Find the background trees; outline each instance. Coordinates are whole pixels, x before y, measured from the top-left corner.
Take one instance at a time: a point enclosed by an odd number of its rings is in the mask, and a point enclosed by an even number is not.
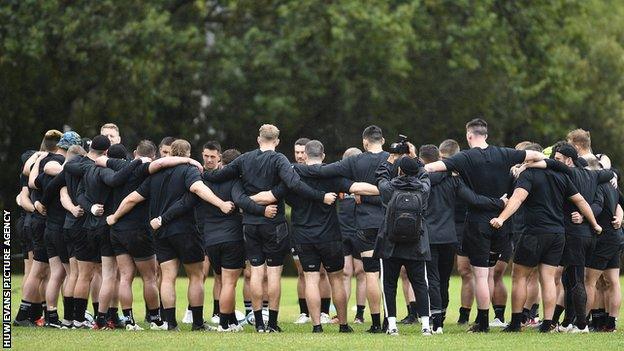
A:
[[[479,114],[490,122],[492,142],[511,145],[526,138],[547,145],[565,137],[566,132],[579,126],[592,131],[594,150],[610,154],[616,165],[624,163],[624,100],[624,3],[614,0],[523,0],[519,1],[489,0],[362,0],[320,1],[316,0],[112,1],[13,0],[0,3],[0,160],[3,166],[0,206],[12,206],[17,187],[18,154],[37,145],[44,130],[69,125],[83,136],[92,137],[103,122],[114,121],[121,127],[123,141],[130,149],[142,137],[157,140],[166,135],[188,138],[197,148],[207,139],[219,139],[225,147],[254,148],[256,128],[263,122],[276,123],[282,131],[282,151],[290,153],[290,145],[300,135],[323,140],[330,161],[336,159],[347,146],[361,146],[360,131],[371,122],[382,125],[389,140],[401,131],[417,144],[436,143],[450,136],[464,143],[463,123]]]

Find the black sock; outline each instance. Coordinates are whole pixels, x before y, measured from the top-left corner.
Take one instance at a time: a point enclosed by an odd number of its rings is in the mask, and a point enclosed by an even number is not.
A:
[[[464,322],[467,322],[469,319],[471,308],[460,307],[459,312],[460,316],[460,320]]]
[[[609,315],[605,312],[607,311],[603,308],[599,308],[597,312],[597,317],[596,315],[597,320],[596,327],[600,329],[601,328],[605,326],[606,322],[606,317]]]
[[[109,307],[107,313],[107,319],[112,321],[117,322],[119,319],[118,314],[117,316],[118,310],[118,308],[116,307]]]
[[[267,301],[263,301],[263,309],[267,309],[269,306],[269,302]]]
[[[299,303],[300,313],[303,314],[309,315],[309,312],[306,300],[305,298],[299,298],[298,301]]]
[[[41,316],[43,312],[43,308],[41,303],[33,303],[31,309],[31,314],[30,316],[31,322],[35,323]]]
[[[497,318],[502,322],[506,321],[505,320],[505,313],[506,305],[493,305],[493,309],[495,314],[495,318]]]
[[[230,324],[233,325],[237,325],[239,324],[237,319],[236,316],[235,312],[231,313],[229,315]]]
[[[523,316],[522,322],[525,323],[530,319],[530,310],[526,308],[523,308],[522,314]]]
[[[123,309],[122,312],[124,316],[126,319],[126,324],[133,325],[135,325],[135,321],[134,319],[133,312],[132,308],[128,309]]]
[[[190,311],[191,311],[191,306],[189,303],[187,306],[187,310]]]
[[[415,317],[418,315],[418,311],[417,313],[418,307],[416,301],[413,301],[409,303],[409,307],[408,314],[409,314]]]
[[[164,307],[162,303],[162,299],[160,299],[159,304],[159,310],[160,314],[164,321],[165,320],[166,320],[165,314]],[[188,306],[189,309],[187,310],[190,310],[190,306]]]
[[[158,308],[154,309],[149,309],[148,312],[148,321],[149,319],[150,323],[155,323],[157,326],[161,326],[163,322],[161,317],[160,314],[160,309]]]
[[[86,299],[78,298],[74,298],[74,320],[80,322],[84,322],[85,320],[85,313],[87,308],[88,300]]]
[[[615,329],[616,327],[616,318],[612,316],[608,315],[607,317],[606,315],[605,327],[611,329]]]
[[[330,307],[331,303],[331,298],[321,298],[321,313],[329,314]]]
[[[217,315],[217,317],[220,313],[220,311],[219,300],[213,300],[213,315]]]
[[[97,315],[99,311],[99,302],[92,302],[93,312],[94,310],[93,316],[97,316]]]
[[[540,327],[539,331],[542,332],[550,332],[550,331],[552,324],[552,320],[543,320],[540,326]]]
[[[45,322],[49,322],[50,320],[49,315],[49,311],[46,309],[44,309],[44,320]]]
[[[96,321],[97,326],[101,328],[105,326],[106,326],[107,314],[107,313],[98,312],[97,314]]]
[[[410,304],[408,304],[407,306],[406,304],[407,315],[410,316],[412,314]]]
[[[357,305],[356,319],[357,318],[363,320],[364,313],[365,309],[365,305]]]
[[[268,327],[272,327],[273,328],[277,327],[278,317],[278,310],[273,310],[269,309],[269,314]]]
[[[60,324],[58,312],[58,310],[53,310],[51,311],[47,311],[47,320],[49,323]]]
[[[483,330],[489,329],[489,309],[478,309],[477,320],[480,329]]]
[[[244,301],[245,311],[245,315],[247,315],[252,312],[252,302],[247,300]]]
[[[511,328],[518,329],[520,329],[522,324],[523,314],[521,313],[512,313]]]
[[[555,307],[552,321],[553,321],[554,324],[558,324],[560,319],[561,314],[563,313],[565,309],[564,306],[558,305],[558,303]]]
[[[176,318],[176,308],[174,307],[172,308],[163,308],[165,319],[168,323],[169,327],[174,328],[178,326]]]
[[[533,304],[530,310],[530,317],[533,318],[538,318],[539,316],[539,304]]]
[[[45,301],[43,301],[41,302],[42,310],[41,314],[45,315],[44,316],[44,317],[46,316],[45,312],[47,311],[47,305]]]
[[[21,300],[21,302],[19,310],[17,315],[15,319],[17,321],[24,321],[30,318],[31,313],[32,303],[25,300]]]
[[[262,309],[255,311],[253,311],[255,320],[255,323],[256,327],[264,326],[264,323]]]
[[[381,324],[380,313],[371,313],[371,319],[373,328],[374,327],[381,327]]]
[[[73,319],[74,305],[74,301],[73,297],[63,297],[64,315],[64,319],[68,321],[72,321],[74,318]]]
[[[219,323],[222,329],[227,329],[229,328],[230,320],[229,321],[230,317],[229,314],[220,314],[219,319]]]
[[[204,324],[203,311],[203,305],[201,306],[191,306],[190,309],[192,313],[193,319],[193,325],[197,326],[201,326]]]

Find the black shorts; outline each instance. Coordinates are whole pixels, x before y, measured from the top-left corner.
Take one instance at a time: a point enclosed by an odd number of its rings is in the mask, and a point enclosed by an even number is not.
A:
[[[595,248],[590,258],[587,262],[586,267],[597,270],[615,269],[620,267],[620,257],[621,251],[619,233],[611,230],[603,232],[599,237],[596,242]]]
[[[472,266],[481,267],[493,267],[510,244],[510,236],[506,229],[499,230],[495,229],[487,222],[467,222],[462,245],[462,250],[469,258]]]
[[[73,244],[75,256],[75,258],[79,261],[97,263],[101,263],[101,257],[99,253],[99,249],[97,241],[93,238],[95,238],[94,230],[90,229],[81,228],[71,232],[75,239]]]
[[[145,261],[153,258],[155,254],[154,243],[153,237],[146,228],[138,229],[124,231],[120,231],[113,229],[110,230],[110,237],[111,245],[114,255],[118,256],[126,254],[130,255],[135,261]]]
[[[557,267],[561,260],[565,244],[565,236],[562,234],[523,234],[520,238],[514,254],[514,258],[513,262],[520,265],[528,267],[535,267],[539,264],[543,264]]]
[[[566,267],[575,265],[585,267],[586,264],[590,259],[596,244],[596,237],[587,237],[566,235],[565,247],[561,263],[562,266]]]
[[[83,228],[72,228],[68,229],[64,229],[63,232],[67,253],[69,258],[76,258],[76,242],[81,239],[79,238],[84,235],[83,233]]]
[[[247,258],[252,266],[260,266],[266,263],[269,266],[279,266],[283,265],[284,260],[291,248],[287,222],[279,224],[269,224],[253,225],[247,224],[243,225],[243,231],[244,235],[245,247]]]
[[[211,267],[217,276],[222,274],[222,268],[234,270],[237,269],[243,269],[245,266],[245,258],[244,241],[236,241],[232,242],[226,242],[205,247],[206,253],[209,259]]]
[[[364,252],[374,250],[376,241],[378,235],[379,229],[374,228],[359,230],[353,238],[354,248],[360,255]]]
[[[55,257],[59,257],[62,263],[69,263],[69,258],[65,242],[62,228],[56,229],[52,229],[47,227],[44,232],[44,236],[46,244],[47,254],[48,259]]]
[[[514,252],[515,252],[518,246],[523,233],[520,233],[516,232],[512,234],[512,248]]]
[[[513,255],[513,239],[511,234],[507,234],[505,239],[507,240],[503,239],[505,242],[501,244],[503,249],[499,256],[498,261],[500,261],[508,263],[512,257]]]
[[[343,235],[342,239],[343,253],[344,256],[351,256],[356,259],[360,259],[361,261],[361,256],[359,251],[356,249],[356,245],[354,241],[355,240],[353,235]]]
[[[112,248],[111,241],[110,227],[107,225],[98,227],[90,233],[93,235],[91,240],[94,240],[99,250],[99,255],[103,257],[113,257],[115,256]]]
[[[18,220],[16,224],[17,233],[20,240],[22,252],[24,259],[28,259],[28,253],[33,251],[32,229],[29,223],[27,223],[25,216],[21,216]]]
[[[457,243],[456,250],[456,254],[459,256],[465,257],[468,256],[464,253],[462,244],[465,230],[465,226],[466,227],[464,222],[455,222],[455,228],[458,241]]]
[[[155,252],[159,263],[166,262],[175,259],[179,259],[184,264],[191,264],[201,262],[204,260],[204,251],[202,247],[202,242],[199,233],[183,233],[163,238],[156,237],[155,242]]]
[[[312,244],[300,244],[296,245],[298,250],[301,264],[304,272],[319,272],[322,264],[326,271],[329,273],[340,271],[344,268],[344,261],[343,246],[341,241],[331,241],[333,242],[328,242]]]
[[[44,237],[45,231],[45,219],[33,218],[31,224],[31,230],[33,242],[33,256],[34,260],[39,262],[48,263],[47,250]]]

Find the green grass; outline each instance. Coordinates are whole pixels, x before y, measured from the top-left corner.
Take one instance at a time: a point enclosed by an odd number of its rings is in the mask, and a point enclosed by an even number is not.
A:
[[[451,301],[444,335],[425,337],[420,335],[419,326],[400,327],[401,336],[371,335],[364,332],[369,325],[354,325],[355,334],[346,335],[337,333],[337,326],[331,325],[325,327],[325,334],[313,336],[310,325],[297,326],[292,323],[298,314],[295,278],[284,278],[280,322],[284,334],[254,334],[251,327],[247,327],[244,333],[234,334],[199,333],[190,332],[189,326],[183,324],[181,333],[147,331],[139,332],[112,331],[62,330],[13,328],[13,347],[17,350],[95,350],[99,349],[114,350],[251,350],[396,350],[412,349],[425,350],[508,350],[512,349],[577,350],[585,349],[622,350],[624,346],[624,334],[622,330],[615,334],[598,333],[586,335],[555,334],[543,335],[533,330],[511,335],[501,333],[497,330],[487,334],[467,334],[464,327],[456,326],[459,291],[459,278],[453,277],[451,284]],[[178,279],[177,317],[180,322],[186,305],[186,279]],[[136,301],[134,305],[135,316],[140,320],[144,315],[144,308],[141,296],[141,283],[138,279],[133,287]],[[13,318],[19,306],[21,276],[14,276],[12,302]],[[207,280],[205,315],[212,313],[212,280]],[[399,293],[398,302],[399,318],[404,317],[405,309],[402,294]],[[244,310],[239,285],[238,310]],[[349,319],[354,318],[350,308],[355,304],[352,296],[349,309]],[[508,307],[507,318],[511,315]]]

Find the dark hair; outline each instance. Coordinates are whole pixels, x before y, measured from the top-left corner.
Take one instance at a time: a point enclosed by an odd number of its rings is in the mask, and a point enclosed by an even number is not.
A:
[[[145,157],[154,158],[156,154],[156,147],[154,143],[152,141],[148,140],[141,140],[138,144],[136,148],[137,154],[142,157]]]
[[[203,149],[206,149],[214,151],[216,150],[219,153],[221,153],[222,149],[220,143],[216,141],[208,141],[203,145]]]
[[[362,137],[363,139],[368,141],[369,142],[378,143],[382,141],[383,137],[382,129],[379,127],[375,125],[370,125],[363,130]]]
[[[242,154],[241,153],[241,152],[235,149],[228,149],[223,152],[221,159],[222,164],[225,165],[229,164]]]
[[[486,121],[480,118],[475,118],[467,123],[466,126],[466,130],[474,134],[483,136],[487,136],[488,134],[488,125]]]
[[[162,139],[158,147],[159,149],[163,146],[165,145],[167,146],[171,146],[172,144],[176,139],[176,138],[169,136],[167,136]]]
[[[459,153],[460,149],[458,142],[452,139],[446,139],[440,144],[439,148],[439,152],[447,157],[449,157]]]
[[[559,141],[558,141],[554,144],[553,145],[551,149],[552,150],[551,153],[550,158],[553,159],[555,158],[555,155],[559,148],[564,145],[569,143],[566,142],[568,141],[561,140]]]
[[[438,147],[435,147],[437,146],[430,144],[426,144],[428,145],[422,145],[419,150],[419,157],[424,161],[428,163],[438,161],[440,157],[440,153]]]
[[[107,153],[108,157],[118,159],[126,159],[127,154],[127,150],[123,144],[115,144],[110,146]]]
[[[304,138],[300,138],[295,141],[294,145],[297,146],[297,145],[304,146],[309,142],[312,141],[308,138],[302,137]]]
[[[320,141],[316,140],[312,140],[307,143],[305,147],[305,152],[308,157],[308,158],[312,158],[317,159],[322,158],[324,153],[324,147],[323,145]]]

